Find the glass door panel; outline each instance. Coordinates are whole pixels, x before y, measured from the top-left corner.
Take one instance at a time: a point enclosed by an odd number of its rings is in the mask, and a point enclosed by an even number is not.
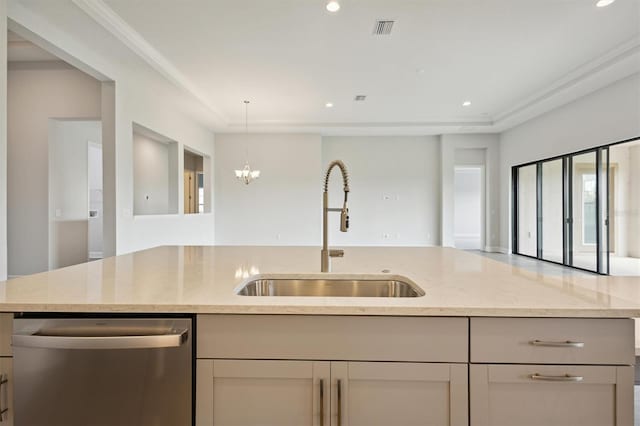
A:
[[[609,203],[609,148],[599,149],[598,189],[598,200],[599,239],[599,258],[598,256],[599,265],[598,272],[605,274],[609,274]]]
[[[537,165],[533,165],[520,167],[518,171],[517,181],[518,189],[517,205],[518,241],[517,253],[537,257]]]
[[[572,156],[571,185],[572,208],[571,212],[572,236],[570,247],[571,255],[569,265],[597,272],[598,249],[597,251],[598,231],[597,186],[597,161],[595,152],[588,153]]]
[[[542,258],[546,260],[563,263],[563,162],[561,158],[557,160],[542,162],[541,208],[542,248]]]

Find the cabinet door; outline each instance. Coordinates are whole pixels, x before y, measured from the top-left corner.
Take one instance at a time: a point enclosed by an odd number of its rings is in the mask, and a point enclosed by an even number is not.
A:
[[[332,397],[332,408],[331,426],[468,426],[468,368],[466,364],[392,363],[379,362],[332,362],[331,367]]]
[[[0,379],[1,377],[0,386],[0,425],[5,426],[13,426],[13,381],[12,358],[8,357],[0,357]]]
[[[479,365],[470,366],[470,392],[471,426],[633,426],[633,367],[595,366],[492,365]]]
[[[197,360],[196,426],[328,426],[330,362],[296,361],[217,360]]]

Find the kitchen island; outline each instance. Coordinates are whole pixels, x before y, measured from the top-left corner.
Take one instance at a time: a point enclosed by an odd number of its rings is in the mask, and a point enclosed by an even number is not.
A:
[[[326,426],[359,425],[458,425],[633,426],[634,317],[640,317],[640,284],[638,278],[593,276],[543,276],[450,248],[347,248],[343,259],[334,260],[332,276],[405,276],[424,290],[425,296],[401,298],[367,297],[257,297],[236,295],[236,291],[253,276],[281,275],[295,277],[317,274],[321,264],[318,247],[160,247],[0,283],[0,311],[5,312],[0,328],[0,368],[10,368],[11,313],[63,313],[119,315],[185,314],[196,319],[196,425],[262,424]]]
[[[374,298],[250,297],[236,295],[234,290],[253,274],[318,274],[320,269],[320,249],[312,247],[189,247],[165,246],[20,278],[0,283],[0,312],[60,312],[195,313],[353,315],[576,317],[632,318],[640,316],[640,277],[574,276],[554,277],[537,274],[452,248],[347,248],[345,257],[334,261],[332,274],[388,274],[406,276],[427,292],[425,296],[416,298]]]

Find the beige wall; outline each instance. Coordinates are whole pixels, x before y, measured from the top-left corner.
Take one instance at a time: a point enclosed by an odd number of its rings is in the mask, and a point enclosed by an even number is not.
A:
[[[176,188],[178,177],[176,173],[178,165],[172,163],[177,163],[177,146],[175,142],[164,143],[134,132],[133,139],[134,174],[133,178],[134,188],[134,215],[178,214],[176,199],[178,195]]]
[[[250,134],[250,162],[252,167],[261,170],[262,174],[257,181],[247,186],[237,180],[233,170],[243,168],[245,161],[246,136],[242,134],[221,134],[216,136],[215,149],[215,188],[216,244],[237,245],[320,245],[322,172],[321,136],[317,135],[291,134]]]
[[[48,135],[50,118],[98,118],[101,112],[101,83],[88,75],[64,65],[38,66],[11,65],[8,74],[8,242],[8,275],[23,275],[48,270],[48,228],[49,224],[48,209]]]
[[[6,152],[7,148],[6,139],[7,134],[6,123],[6,71],[7,28],[6,7],[6,0],[0,0],[0,281],[6,279],[7,275],[7,223],[6,218],[7,198],[6,159],[7,157]]]
[[[350,193],[349,197],[350,219],[350,230],[346,233],[340,232],[338,226],[339,214],[333,213],[330,217],[329,238],[331,244],[347,246],[367,245],[380,246],[430,246],[439,244],[440,216],[440,147],[439,138],[435,136],[334,136],[322,138],[322,164],[323,170],[332,160],[339,159],[344,161],[350,173]],[[338,170],[334,170],[330,182],[330,207],[342,207],[342,183]],[[312,192],[319,199],[321,192],[322,174],[318,174]]]

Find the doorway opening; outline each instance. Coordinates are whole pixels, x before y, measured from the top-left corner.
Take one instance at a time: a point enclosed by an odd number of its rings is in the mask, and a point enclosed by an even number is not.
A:
[[[454,170],[454,244],[456,248],[466,250],[483,250],[484,244],[484,166],[456,166]]]
[[[102,125],[100,121],[91,120],[57,119],[50,119],[49,128],[49,198],[50,211],[49,232],[49,268],[54,269],[74,265],[103,257],[103,224]]]

